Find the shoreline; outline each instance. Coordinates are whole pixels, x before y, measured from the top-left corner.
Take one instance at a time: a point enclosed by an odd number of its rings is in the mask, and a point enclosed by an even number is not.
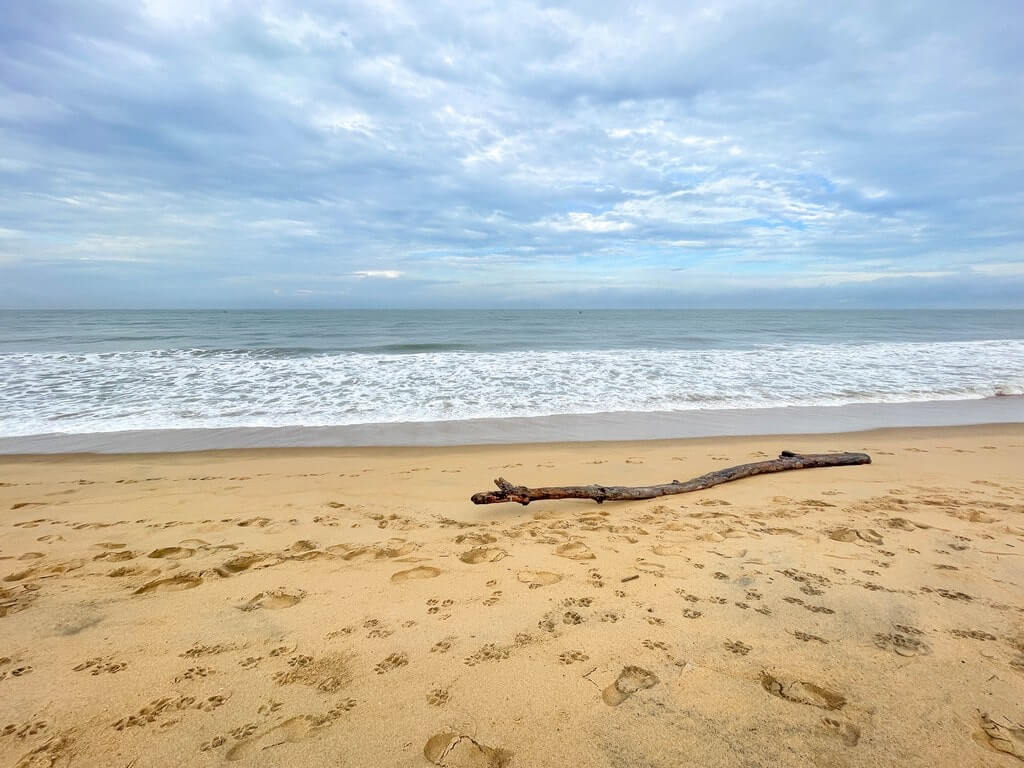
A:
[[[379,423],[317,427],[307,426],[164,429],[82,433],[61,433],[0,437],[0,455],[39,454],[94,454],[168,453],[269,448],[426,447],[560,443],[625,442],[744,436],[837,434],[888,428],[913,428],[1024,423],[1024,396],[1005,396],[974,400],[948,400],[902,403],[868,403],[833,406],[796,406],[754,409],[715,409],[663,412],[620,412],[428,422]]]
[[[793,433],[785,432],[621,440],[571,440],[536,442],[436,445],[307,445],[253,446],[157,451],[0,453],[0,467],[33,465],[54,467],[79,464],[94,466],[113,465],[134,461],[154,466],[162,463],[185,466],[198,459],[229,463],[251,461],[284,462],[301,459],[336,459],[345,461],[363,459],[373,462],[409,461],[421,458],[449,459],[469,456],[482,459],[524,454],[529,455],[547,452],[553,456],[570,456],[595,451],[660,453],[672,450],[726,449],[743,450],[751,446],[763,446],[765,450],[757,454],[758,460],[774,458],[783,450],[805,453],[872,452],[871,444],[884,444],[902,440],[920,443],[943,439],[1020,438],[1024,448],[1024,421],[918,426],[891,426],[849,431]]]

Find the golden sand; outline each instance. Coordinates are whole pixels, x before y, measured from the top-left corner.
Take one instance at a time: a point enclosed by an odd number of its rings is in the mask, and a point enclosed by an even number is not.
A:
[[[404,766],[1015,766],[1024,757],[1024,426],[1006,425],[809,436],[427,449],[318,449],[119,456],[5,457],[0,463],[0,766],[34,766]],[[763,475],[694,494],[623,504],[566,501],[475,507],[467,499],[499,474],[524,485],[658,483],[774,455],[782,448],[807,452],[868,451],[874,464]]]

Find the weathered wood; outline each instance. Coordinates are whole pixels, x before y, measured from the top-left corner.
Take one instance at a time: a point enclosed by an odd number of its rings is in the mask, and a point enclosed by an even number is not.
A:
[[[724,483],[761,474],[800,469],[867,464],[871,463],[870,455],[862,453],[798,454],[784,450],[777,459],[745,464],[715,471],[684,482],[674,481],[666,484],[637,487],[592,485],[530,488],[514,485],[503,478],[496,478],[497,491],[485,491],[474,494],[471,499],[474,504],[485,504],[515,502],[526,505],[532,501],[562,499],[592,499],[597,502],[639,500],[706,489]]]

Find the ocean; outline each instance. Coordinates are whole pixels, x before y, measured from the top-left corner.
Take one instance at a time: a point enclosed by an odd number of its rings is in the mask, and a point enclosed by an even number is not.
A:
[[[1024,394],[1024,311],[736,311],[732,310],[398,311],[0,311],[0,438],[58,434],[84,435],[127,431],[407,424],[595,414],[641,414],[975,400]]]

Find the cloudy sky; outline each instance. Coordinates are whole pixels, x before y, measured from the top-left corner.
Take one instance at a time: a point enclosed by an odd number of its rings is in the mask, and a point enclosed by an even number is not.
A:
[[[568,2],[223,2],[219,0],[36,0],[6,3],[0,31],[0,307],[726,306],[1024,306],[1024,17],[1018,0],[971,2]]]

